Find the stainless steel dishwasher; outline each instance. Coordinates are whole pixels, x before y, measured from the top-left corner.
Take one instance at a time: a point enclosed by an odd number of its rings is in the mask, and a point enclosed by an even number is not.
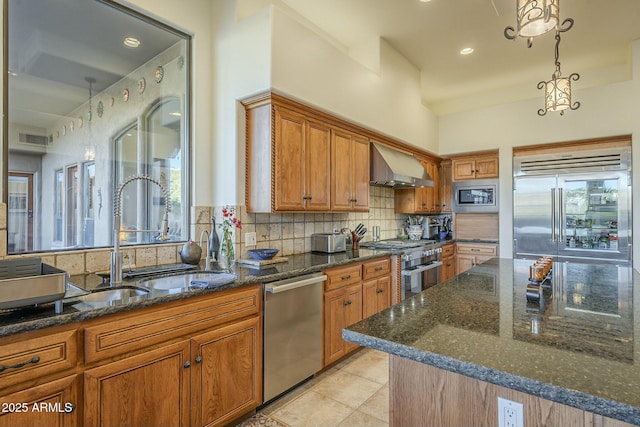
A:
[[[317,273],[264,284],[264,360],[263,403],[267,402],[313,375],[322,369],[322,284],[326,279],[325,275]]]

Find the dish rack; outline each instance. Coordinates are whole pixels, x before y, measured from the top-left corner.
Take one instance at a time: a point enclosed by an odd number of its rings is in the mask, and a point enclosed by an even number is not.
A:
[[[66,292],[68,277],[67,272],[41,262],[40,257],[6,260],[0,260],[0,309],[11,309],[48,303],[55,302],[55,314],[61,314],[63,306],[62,302]]]

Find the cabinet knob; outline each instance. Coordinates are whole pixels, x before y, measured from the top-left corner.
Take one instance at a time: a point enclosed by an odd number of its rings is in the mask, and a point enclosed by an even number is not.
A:
[[[72,403],[66,403],[64,407],[65,412],[68,413],[72,413],[76,408],[76,404]]]
[[[351,302],[353,301],[349,300],[344,302],[344,306],[350,305],[353,303]]]
[[[382,289],[377,289],[376,292],[378,294],[382,293],[385,291]]]
[[[202,358],[200,355],[196,357],[195,361],[196,363],[200,363],[202,362]]]
[[[186,361],[183,366],[185,367],[183,368],[189,368],[191,365],[192,364],[188,361]]]

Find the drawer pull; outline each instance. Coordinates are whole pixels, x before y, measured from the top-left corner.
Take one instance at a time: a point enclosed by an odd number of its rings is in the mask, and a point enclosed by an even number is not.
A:
[[[201,356],[197,356],[195,360],[196,363],[200,363],[202,362],[202,358]]]
[[[480,249],[475,248],[471,248],[470,251],[479,252],[480,252]]]
[[[343,276],[342,275],[341,280],[345,281],[343,280],[349,280],[351,277],[351,275],[345,275],[347,276]]]
[[[8,366],[4,365],[0,365],[0,372],[2,372],[7,369],[15,369],[23,367],[29,364],[35,364],[39,362],[40,360],[40,356],[36,356],[29,360],[29,361],[18,363],[17,364]]]
[[[376,267],[375,270],[376,272],[384,270],[384,267]]]

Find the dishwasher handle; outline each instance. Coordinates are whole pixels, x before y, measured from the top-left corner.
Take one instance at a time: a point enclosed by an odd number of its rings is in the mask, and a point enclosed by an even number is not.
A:
[[[315,275],[311,276],[305,276],[301,278],[288,279],[283,281],[270,283],[265,284],[265,291],[274,294],[287,291],[301,287],[325,281],[328,277],[325,275]]]

